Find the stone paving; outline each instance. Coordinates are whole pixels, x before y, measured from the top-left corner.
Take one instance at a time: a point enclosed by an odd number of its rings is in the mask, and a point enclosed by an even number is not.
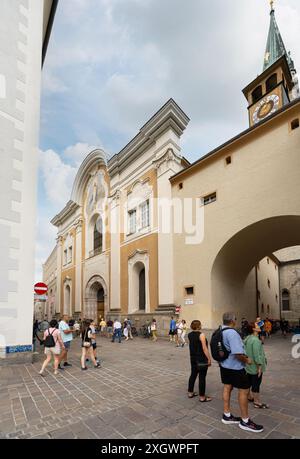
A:
[[[79,364],[80,343],[77,338],[73,343],[69,361],[74,365],[55,377],[50,368],[44,379],[38,375],[44,355],[39,355],[37,363],[17,366],[0,367],[0,438],[71,439],[122,439],[126,438],[159,439],[195,439],[272,438],[277,439],[300,438],[300,359],[293,359],[291,355],[291,338],[284,339],[280,336],[274,336],[266,342],[265,348],[268,359],[268,369],[262,386],[263,398],[270,406],[269,410],[258,410],[250,407],[251,418],[265,426],[263,434],[254,434],[243,431],[236,426],[226,426],[221,423],[222,405],[218,366],[214,363],[207,376],[208,394],[214,397],[212,402],[201,404],[197,398],[187,399],[186,389],[189,372],[188,348],[177,348],[172,344],[162,339],[155,343],[143,338],[137,338],[133,341],[112,344],[105,338],[99,339],[102,368],[81,372]],[[233,414],[238,414],[235,392],[232,407]]]

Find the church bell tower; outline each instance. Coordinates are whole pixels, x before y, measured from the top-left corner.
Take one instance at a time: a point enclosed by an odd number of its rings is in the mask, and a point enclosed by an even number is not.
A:
[[[287,52],[277,24],[275,16],[274,1],[270,1],[271,6],[270,17],[270,25],[262,73],[245,88],[243,92],[248,102],[249,122],[251,126],[255,125],[286,105],[292,100],[300,96],[297,74],[291,55]]]

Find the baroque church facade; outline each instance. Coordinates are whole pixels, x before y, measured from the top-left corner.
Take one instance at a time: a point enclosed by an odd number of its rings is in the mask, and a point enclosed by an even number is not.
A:
[[[180,139],[190,120],[172,98],[142,127],[137,135],[117,154],[107,161],[103,150],[92,151],[83,162],[75,179],[70,200],[65,207],[52,221],[58,230],[57,245],[44,265],[44,281],[49,285],[48,316],[65,313],[77,317],[131,317],[140,324],[153,317],[158,319],[161,329],[167,330],[170,316],[175,313],[175,307],[181,305],[181,315],[187,320],[198,318],[206,328],[216,327],[224,310],[235,310],[239,318],[246,316],[250,319],[262,312],[258,296],[259,274],[257,266],[260,261],[280,249],[300,245],[300,187],[298,177],[300,137],[299,133],[300,105],[298,80],[294,64],[285,47],[276,22],[273,4],[270,15],[270,27],[262,73],[243,90],[248,103],[249,125],[248,129],[192,164],[181,154]],[[184,202],[188,199],[199,200],[203,219],[203,240],[197,244],[187,244],[187,233],[174,230],[162,231],[160,202]],[[270,313],[280,315],[282,300],[278,283],[273,296],[277,295],[277,303]],[[287,179],[281,188],[276,185],[285,175]],[[191,213],[194,219],[196,210],[192,208]]]

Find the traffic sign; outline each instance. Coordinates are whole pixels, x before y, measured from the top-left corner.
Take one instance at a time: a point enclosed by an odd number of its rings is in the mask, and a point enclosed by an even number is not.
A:
[[[39,282],[34,285],[34,292],[38,295],[45,295],[47,293],[48,289],[47,285],[45,283]]]

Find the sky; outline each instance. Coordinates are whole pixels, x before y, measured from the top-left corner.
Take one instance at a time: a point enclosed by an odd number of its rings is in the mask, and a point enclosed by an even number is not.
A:
[[[96,147],[103,148],[109,156],[121,150],[151,116],[171,97],[178,103],[191,120],[182,138],[182,154],[192,162],[248,127],[247,104],[241,90],[262,72],[270,18],[269,0],[60,0],[43,70],[41,114],[39,184],[36,260],[36,281],[42,280],[42,265],[55,247],[56,229],[49,221],[63,208],[70,198],[72,184],[79,166],[86,155]],[[300,0],[274,0],[276,17],[284,42],[300,72]]]

